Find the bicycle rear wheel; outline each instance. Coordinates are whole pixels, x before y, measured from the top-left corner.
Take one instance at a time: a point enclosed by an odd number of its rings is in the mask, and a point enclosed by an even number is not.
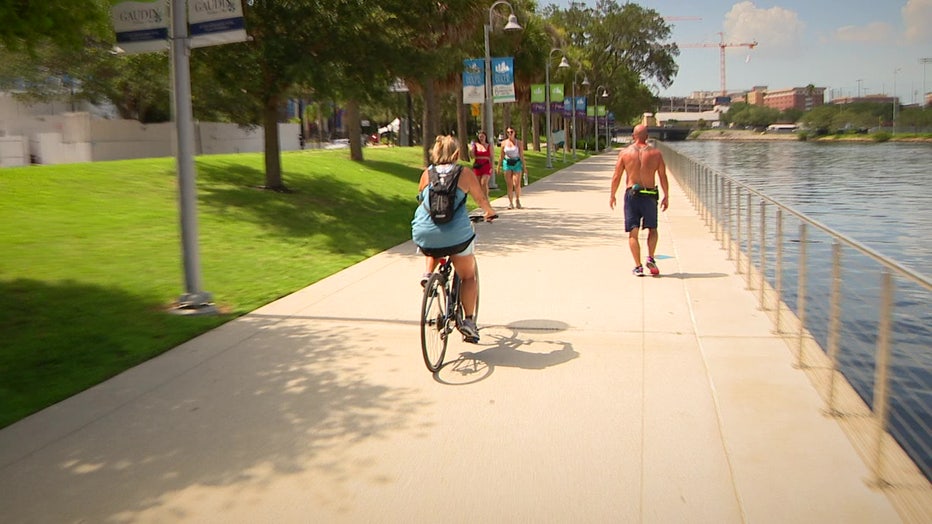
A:
[[[440,274],[434,273],[425,285],[421,310],[421,341],[422,353],[425,364],[431,372],[436,372],[442,365],[447,345],[450,320],[447,316],[447,307],[448,297],[443,278]]]

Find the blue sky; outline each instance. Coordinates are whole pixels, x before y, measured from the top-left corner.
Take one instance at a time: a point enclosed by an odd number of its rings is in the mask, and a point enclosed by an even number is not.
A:
[[[635,3],[669,17],[698,17],[702,20],[669,21],[673,28],[671,40],[679,44],[713,43],[714,47],[682,48],[677,61],[680,68],[672,86],[660,90],[660,96],[683,96],[697,90],[716,91],[720,90],[720,31],[726,43],[759,42],[753,50],[743,47],[726,48],[726,85],[729,90],[746,90],[758,85],[776,89],[812,84],[827,88],[826,97],[857,96],[859,88],[861,94],[894,94],[894,85],[902,103],[921,102],[923,89],[932,92],[932,63],[923,65],[919,58],[932,58],[932,0],[751,0],[745,1],[695,0],[689,3],[678,0],[641,0]],[[539,5],[555,4],[565,8],[570,0],[540,0]],[[584,5],[595,6],[595,0],[585,0]]]

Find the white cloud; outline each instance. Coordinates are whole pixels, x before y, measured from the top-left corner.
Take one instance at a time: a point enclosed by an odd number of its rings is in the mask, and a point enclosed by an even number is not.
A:
[[[755,52],[763,55],[778,56],[797,56],[802,48],[802,37],[805,25],[799,18],[796,12],[780,7],[774,7],[767,9],[759,9],[752,1],[743,1],[732,6],[731,10],[725,15],[724,26],[726,42],[742,43],[756,41],[760,44]],[[919,0],[927,3],[931,0]]]
[[[834,38],[839,41],[846,42],[880,42],[888,40],[894,29],[889,24],[882,22],[874,22],[865,26],[843,26],[834,31]]]
[[[902,9],[903,18],[906,30],[905,32],[907,40],[916,43],[921,43],[932,42],[932,0],[908,0],[906,4]]]

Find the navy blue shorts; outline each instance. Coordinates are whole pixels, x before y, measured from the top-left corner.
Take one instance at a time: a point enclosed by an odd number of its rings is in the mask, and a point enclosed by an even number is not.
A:
[[[625,226],[625,231],[628,232],[635,228],[656,229],[658,224],[658,210],[657,199],[652,196],[633,194],[630,190],[626,190],[624,200]]]

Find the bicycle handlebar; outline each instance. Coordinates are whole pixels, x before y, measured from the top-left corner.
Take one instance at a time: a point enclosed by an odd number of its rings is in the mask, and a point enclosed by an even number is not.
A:
[[[491,222],[496,219],[500,217],[498,214],[493,215],[487,219],[484,214],[474,214],[469,216],[470,222],[479,222],[484,221]]]

